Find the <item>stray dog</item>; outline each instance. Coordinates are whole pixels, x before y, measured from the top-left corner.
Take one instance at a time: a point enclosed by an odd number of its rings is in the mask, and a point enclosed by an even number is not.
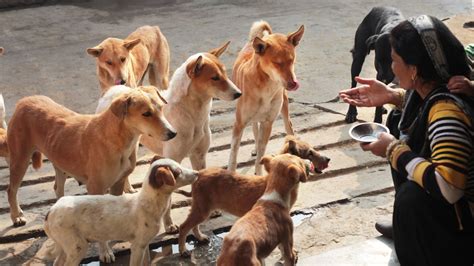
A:
[[[87,49],[87,53],[97,58],[97,73],[102,94],[106,92],[112,85],[126,85],[133,88],[141,85],[147,71],[149,72],[149,80],[150,84],[163,90],[168,87],[170,53],[167,40],[160,30],[159,26],[142,26],[129,35],[126,39],[108,38],[95,47]]]
[[[37,151],[47,156],[55,167],[56,171],[55,191],[58,198],[64,195],[64,185],[67,175],[75,177],[80,183],[85,184],[89,194],[104,194],[111,187],[111,194],[118,195],[122,194],[126,177],[133,171],[136,161],[135,149],[140,135],[145,134],[165,141],[174,137],[176,133],[164,116],[161,110],[163,103],[156,94],[146,93],[140,90],[134,90],[115,99],[107,110],[98,115],[81,115],[72,111],[44,96],[33,96],[24,98],[19,101],[10,122],[7,134],[7,140],[10,156],[10,183],[8,189],[8,198],[10,206],[10,213],[14,226],[20,226],[27,223],[17,200],[17,192],[27,168],[29,159],[33,152]]]
[[[130,265],[143,265],[144,256],[149,261],[149,243],[159,231],[162,216],[168,206],[171,193],[177,188],[190,184],[196,179],[198,172],[193,170],[182,167],[175,161],[168,159],[161,159],[152,163],[150,169],[143,182],[143,186],[139,193],[133,194],[126,194],[119,197],[108,195],[65,196],[60,199],[52,206],[45,219],[44,228],[48,237],[54,240],[56,246],[54,252],[57,257],[54,263],[56,265],[78,265],[87,252],[89,242],[100,242],[100,260],[108,263],[114,261],[115,257],[107,241],[114,240],[129,241],[131,245]]]
[[[187,218],[179,228],[179,250],[182,257],[190,257],[190,252],[185,249],[186,234],[193,228],[194,236],[201,242],[208,242],[208,237],[201,232],[199,228],[199,224],[206,220],[212,211],[217,209],[222,210],[235,216],[241,217],[250,210],[255,203],[264,193],[269,175],[263,176],[247,176],[219,168],[201,170],[198,179],[192,184],[192,206],[189,214]],[[289,153],[297,156],[301,158],[310,160],[314,166],[313,172],[320,173],[328,166],[329,158],[322,156],[307,143],[298,139],[293,136],[287,136],[281,154]],[[297,198],[297,189],[293,189],[291,193],[290,207],[293,206]]]
[[[293,248],[293,223],[291,219],[290,212],[293,191],[298,189],[299,182],[307,182],[309,171],[311,163],[296,156],[288,154],[284,154],[273,157],[269,156],[263,157],[261,161],[269,175],[264,193],[258,200],[249,212],[248,212],[233,225],[228,235],[224,237],[222,249],[217,261],[217,265],[263,265],[266,257],[278,246],[281,250],[285,265],[295,265],[297,260],[297,256],[296,252]]]
[[[289,118],[286,90],[297,90],[299,84],[294,73],[295,48],[299,43],[305,30],[302,25],[296,32],[286,35],[272,32],[270,25],[264,20],[253,24],[250,30],[248,43],[243,47],[236,60],[233,70],[233,80],[242,91],[242,97],[237,101],[236,118],[233,129],[231,148],[231,152],[228,165],[228,170],[235,171],[237,164],[237,156],[243,131],[249,122],[253,124],[253,131],[256,142],[256,154],[255,171],[256,175],[261,175],[261,166],[259,162],[265,152],[272,128],[273,123],[281,110],[287,133],[292,134],[293,132]]]
[[[391,66],[392,61],[391,56],[391,46],[389,38],[392,29],[405,19],[402,14],[398,9],[390,7],[374,7],[364,19],[358,27],[355,36],[354,48],[351,51],[353,59],[351,69],[351,89],[358,85],[354,78],[359,75],[361,71],[366,55],[370,53],[371,50],[375,50],[375,60],[374,62],[377,73],[377,80],[381,81],[387,84],[393,81],[394,75]],[[356,106],[350,105],[346,115],[345,122],[352,123],[357,120],[357,110]],[[375,113],[374,122],[382,123],[382,115],[384,111],[383,106],[377,106]]]

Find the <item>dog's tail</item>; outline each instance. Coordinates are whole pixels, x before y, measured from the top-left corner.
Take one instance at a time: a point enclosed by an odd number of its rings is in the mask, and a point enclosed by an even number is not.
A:
[[[34,151],[31,158],[32,160],[32,164],[34,169],[36,170],[40,168],[41,168],[42,164],[42,154],[38,151]]]
[[[6,111],[4,99],[2,94],[0,94],[0,127],[4,129],[7,129],[7,125],[5,120],[6,116]]]
[[[254,22],[250,30],[249,37],[249,41],[252,41],[257,37],[261,38],[266,35],[272,34],[272,30],[268,22],[262,20],[260,21]]]

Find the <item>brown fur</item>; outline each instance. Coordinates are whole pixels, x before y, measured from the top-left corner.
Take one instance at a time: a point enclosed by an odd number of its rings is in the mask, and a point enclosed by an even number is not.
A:
[[[207,237],[199,229],[199,224],[206,220],[212,211],[219,209],[236,216],[241,217],[250,210],[255,203],[263,194],[266,188],[268,175],[264,176],[252,176],[242,175],[232,171],[217,168],[206,169],[201,171],[197,180],[193,183],[191,194],[193,199],[190,212],[186,220],[180,225],[179,232],[179,246],[181,255],[185,257],[190,256],[190,252],[185,249],[186,236],[193,227],[193,232],[196,238],[200,241],[207,241]],[[319,171],[324,170],[327,166],[328,158],[319,154],[307,143],[292,136],[288,136],[285,140],[281,154],[288,153],[295,155],[301,158],[310,160],[314,163],[321,164]],[[293,190],[291,194],[291,207],[296,202],[298,190]],[[324,160],[326,167],[322,167],[322,163]]]
[[[304,33],[303,25],[296,32],[286,35],[272,32],[270,25],[266,21],[255,22],[251,29],[249,41],[242,49],[235,62],[233,70],[233,80],[242,92],[242,96],[238,99],[236,113],[236,120],[234,124],[229,162],[229,169],[235,172],[237,161],[237,155],[243,130],[251,122],[253,126],[253,132],[256,140],[256,158],[255,171],[257,175],[261,174],[261,168],[258,163],[264,154],[270,136],[273,122],[281,111],[287,134],[294,134],[289,117],[287,90],[296,90],[299,86],[294,73],[295,49]]]
[[[225,236],[221,252],[217,261],[217,265],[224,265],[228,266],[237,265],[261,265],[266,257],[278,246],[282,252],[283,257],[285,261],[285,265],[295,265],[297,259],[296,252],[293,248],[293,225],[290,214],[291,202],[291,195],[293,190],[297,190],[299,182],[306,182],[308,178],[305,161],[293,155],[285,154],[274,157],[266,156],[262,158],[261,162],[269,173],[267,185],[264,194],[246,214],[233,225],[228,235]],[[277,192],[278,196],[274,197]]]
[[[163,116],[161,109],[163,104],[156,94],[146,93],[142,90],[134,90],[115,99],[107,110],[99,114],[93,115],[82,115],[74,112],[44,96],[34,96],[23,98],[18,102],[10,122],[7,134],[7,140],[10,153],[10,181],[8,192],[12,222],[17,226],[25,225],[26,221],[17,201],[17,192],[27,168],[29,159],[35,151],[45,154],[55,167],[56,171],[56,193],[59,198],[64,192],[65,173],[72,176],[85,185],[89,194],[104,194],[110,187],[112,194],[121,195],[126,177],[133,171],[136,161],[135,148],[140,134],[148,134],[165,140],[174,135]],[[58,184],[58,173],[64,173],[62,181]]]
[[[87,53],[97,58],[97,73],[102,93],[105,93],[111,86],[125,83],[128,86],[134,88],[141,85],[147,71],[149,72],[149,80],[150,84],[163,90],[168,88],[170,53],[168,43],[165,37],[158,26],[143,26],[132,32],[126,39],[108,38],[95,47],[87,49]]]

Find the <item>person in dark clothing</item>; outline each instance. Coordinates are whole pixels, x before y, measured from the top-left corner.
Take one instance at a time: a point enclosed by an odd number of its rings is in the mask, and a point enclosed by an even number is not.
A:
[[[380,134],[377,141],[367,144],[361,144],[362,149],[387,158],[391,166],[396,192],[393,217],[393,236],[397,255],[401,265],[473,265],[474,261],[474,123],[474,105],[471,98],[450,93],[448,86],[449,80],[454,76],[469,77],[470,72],[463,46],[442,22],[434,17],[423,15],[402,22],[391,31],[392,59],[392,70],[399,80],[401,89],[392,89],[384,84],[373,79],[357,79],[362,86],[340,92],[340,96],[345,102],[359,106],[379,106],[388,102],[403,108],[399,126],[401,139],[396,139],[393,135],[386,133]]]

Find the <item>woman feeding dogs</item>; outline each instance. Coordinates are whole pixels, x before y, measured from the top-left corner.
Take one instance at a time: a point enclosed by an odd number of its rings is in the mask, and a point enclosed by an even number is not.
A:
[[[370,151],[374,154],[388,159],[393,170],[393,177],[396,189],[393,218],[393,231],[396,252],[401,265],[461,265],[472,264],[474,239],[473,235],[474,223],[469,204],[473,203],[474,177],[472,172],[474,168],[473,127],[468,99],[461,95],[452,95],[447,88],[448,80],[453,76],[468,76],[470,72],[462,45],[443,23],[435,18],[425,15],[403,21],[391,31],[392,59],[392,70],[399,79],[401,87],[405,89],[408,97],[404,97],[404,91],[391,89],[377,80],[359,79],[364,85],[340,92],[340,96],[348,103],[360,106],[376,106],[387,103],[401,106],[406,99],[399,127],[401,134],[400,140],[387,133],[380,134],[378,140],[368,144],[361,145],[363,150]]]

